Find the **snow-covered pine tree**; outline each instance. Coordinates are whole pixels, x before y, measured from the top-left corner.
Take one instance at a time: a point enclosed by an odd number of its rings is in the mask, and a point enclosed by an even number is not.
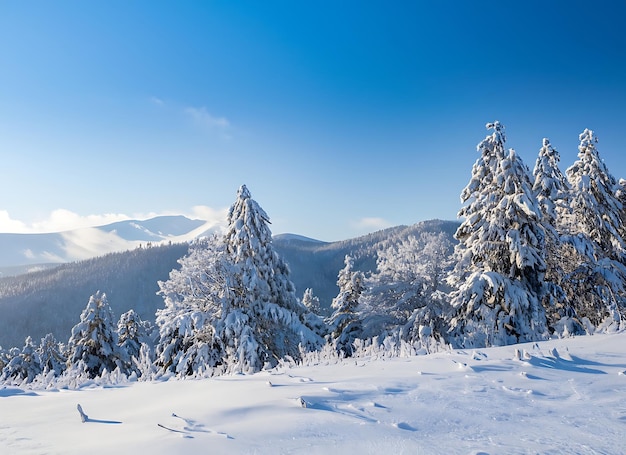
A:
[[[131,372],[140,373],[136,365],[136,363],[140,357],[141,346],[144,344],[148,346],[151,344],[147,334],[146,324],[132,308],[121,315],[117,327],[118,343],[127,363],[124,368],[126,372]]]
[[[4,351],[6,350],[0,346],[0,380],[2,376],[2,371],[6,365],[10,360],[8,352]]]
[[[339,293],[333,300],[331,306],[333,312],[328,321],[330,336],[330,340],[338,352],[342,352],[347,358],[353,354],[355,340],[360,338],[363,330],[361,317],[358,312],[359,303],[362,294],[365,289],[364,280],[364,276],[362,272],[353,270],[354,264],[353,258],[346,254],[344,261],[345,267],[339,271],[337,285],[339,288]]]
[[[455,235],[459,242],[455,250],[458,260],[457,265],[448,277],[449,282],[455,289],[451,295],[451,303],[457,312],[451,321],[450,342],[465,347],[481,347],[491,345],[503,345],[542,339],[547,336],[546,317],[541,302],[544,293],[543,280],[545,273],[545,234],[541,221],[541,213],[533,193],[529,171],[514,151],[504,152],[505,137],[504,128],[498,121],[486,126],[495,131],[477,146],[481,155],[473,167],[471,180],[460,197],[467,204],[458,214],[465,218]]]
[[[313,294],[312,288],[306,288],[303,294],[302,303],[310,312],[320,316],[321,311],[320,302],[318,297]]]
[[[37,348],[33,343],[30,336],[26,338],[24,346],[20,352],[14,352],[11,359],[2,371],[2,379],[17,384],[24,384],[32,382],[42,371],[42,366]]]
[[[618,188],[616,192],[616,196],[618,200],[622,205],[622,209],[620,215],[621,220],[620,223],[620,234],[625,241],[626,239],[626,179],[620,179],[618,183]]]
[[[230,263],[226,255],[223,239],[213,236],[195,241],[190,247],[189,253],[178,261],[181,268],[172,270],[167,281],[158,283],[160,288],[159,294],[164,298],[165,307],[156,311],[156,324],[159,329],[159,339],[156,349],[155,364],[164,371],[169,371],[182,376],[195,375],[210,375],[222,364],[225,354],[220,339],[216,335],[216,329],[222,316],[226,297],[230,293],[229,274]]]
[[[226,252],[234,266],[228,303],[222,316],[223,325],[219,328],[219,337],[223,342],[228,354],[230,369],[247,372],[257,371],[267,366],[274,366],[283,358],[300,359],[300,346],[307,351],[319,348],[323,342],[322,337],[307,325],[307,310],[296,297],[294,285],[289,278],[289,268],[273,247],[268,215],[251,196],[246,186],[242,184],[237,193],[237,199],[228,212],[228,226],[225,236]]]
[[[571,285],[564,270],[569,269],[574,257],[568,244],[562,244],[561,235],[569,224],[569,204],[570,186],[559,168],[560,155],[552,146],[547,138],[544,138],[533,172],[534,180],[533,187],[542,216],[542,220],[546,236],[546,273],[545,277],[546,291],[544,295],[543,304],[551,330],[557,330],[560,334],[565,328],[557,329],[557,325],[567,324],[567,332],[574,334],[579,333],[584,333],[584,328],[576,321],[575,312],[568,301],[566,289]]]
[[[101,376],[104,371],[112,372],[118,368],[123,371],[126,360],[125,356],[118,344],[115,320],[105,294],[99,291],[90,297],[88,304],[81,314],[79,323],[72,328],[71,335],[68,344],[68,354],[66,374],[75,375],[85,374],[90,378]]]
[[[544,219],[544,224],[551,226],[555,229],[559,226],[561,214],[569,207],[569,201],[570,187],[565,177],[560,170],[559,166],[560,158],[560,154],[553,147],[548,139],[544,138],[533,172],[534,181],[533,188]]]
[[[606,165],[600,158],[596,147],[597,139],[591,130],[586,129],[580,134],[579,158],[566,172],[569,181],[573,189],[571,207],[576,220],[580,223],[582,232],[589,236],[599,249],[597,252],[600,257],[607,257],[617,261],[623,262],[626,255],[626,245],[619,233],[622,205],[616,196],[618,188],[615,178],[610,174]]]
[[[52,372],[54,376],[60,376],[65,371],[67,359],[63,353],[63,348],[62,346],[51,333],[50,333],[41,339],[41,342],[38,350],[42,371],[46,375]]]
[[[586,317],[597,327],[603,322],[607,325],[617,327],[620,322],[620,310],[623,312],[626,274],[626,245],[620,233],[623,207],[616,194],[618,189],[617,183],[600,157],[596,147],[597,139],[589,129],[585,129],[580,136],[578,159],[566,172],[572,191],[570,207],[573,221],[566,240],[573,246],[580,258],[579,266],[570,272],[568,277],[573,285],[570,298],[579,316]]]
[[[303,294],[302,305],[306,308],[307,312],[304,318],[305,325],[312,329],[316,333],[323,337],[327,334],[328,328],[321,314],[322,310],[321,309],[319,298],[313,294],[313,290],[311,288],[307,288]]]

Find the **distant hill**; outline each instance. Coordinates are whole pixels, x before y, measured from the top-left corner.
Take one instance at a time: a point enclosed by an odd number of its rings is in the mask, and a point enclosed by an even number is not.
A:
[[[157,309],[163,307],[163,299],[157,295],[159,280],[167,280],[171,270],[179,267],[177,260],[188,253],[188,243],[153,242],[147,239],[178,239],[206,233],[204,222],[168,217],[151,222],[134,225],[130,222],[117,223],[100,228],[101,232],[130,240],[144,246],[85,260],[57,265],[34,266],[37,270],[24,274],[0,278],[0,347],[22,346],[26,336],[32,336],[36,342],[47,333],[52,332],[60,342],[69,339],[71,327],[76,324],[91,295],[99,290],[106,293],[116,317],[132,308],[145,320],[153,321]],[[355,268],[368,273],[376,270],[376,252],[384,242],[399,241],[411,235],[416,236],[423,232],[443,232],[452,237],[458,226],[457,222],[433,220],[407,226],[394,227],[353,239],[328,243],[292,234],[282,234],[274,237],[274,245],[278,253],[288,262],[298,297],[302,297],[304,290],[310,287],[319,298],[323,310],[327,311],[338,290],[336,284],[338,271],[344,267],[344,255],[349,254],[355,258]],[[45,242],[35,237],[31,237],[42,246]],[[31,244],[28,248],[37,248]]]
[[[59,341],[68,341],[72,327],[80,321],[80,314],[87,304],[90,296],[99,290],[106,294],[116,317],[133,308],[142,319],[153,321],[156,309],[163,306],[163,299],[156,294],[159,280],[167,280],[172,269],[179,267],[177,260],[188,253],[188,243],[138,248],[124,252],[112,253],[93,259],[59,265],[55,267],[12,277],[0,278],[0,347],[22,346],[26,336],[31,336],[37,344],[46,333],[53,333]]]
[[[279,254],[288,262],[291,270],[291,277],[300,298],[306,288],[312,288],[314,294],[320,299],[321,307],[327,311],[333,299],[338,294],[338,288],[336,284],[338,271],[344,267],[344,258],[347,253],[355,258],[355,269],[368,273],[376,270],[376,251],[386,242],[403,239],[412,235],[417,236],[423,232],[442,232],[448,235],[452,243],[456,243],[453,236],[459,225],[456,221],[431,220],[408,226],[399,226],[386,229],[352,239],[341,241],[326,243],[291,234],[278,235],[274,237],[274,245]]]

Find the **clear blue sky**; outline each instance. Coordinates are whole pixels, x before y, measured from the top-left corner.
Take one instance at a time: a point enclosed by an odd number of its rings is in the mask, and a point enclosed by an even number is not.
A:
[[[572,1],[479,2],[463,1],[351,2],[131,1],[6,1],[0,2],[0,152],[2,157],[0,187],[0,230],[51,229],[59,218],[105,220],[104,214],[135,216],[153,213],[191,213],[194,205],[223,209],[233,202],[238,186],[244,183],[273,220],[273,233],[292,232],[326,240],[344,239],[390,225],[409,224],[430,218],[455,219],[460,206],[459,193],[469,180],[478,142],[487,134],[484,123],[499,119],[507,128],[508,144],[532,167],[544,136],[561,152],[563,171],[576,159],[578,135],[584,128],[593,128],[600,140],[598,148],[615,178],[626,177],[626,1]]]

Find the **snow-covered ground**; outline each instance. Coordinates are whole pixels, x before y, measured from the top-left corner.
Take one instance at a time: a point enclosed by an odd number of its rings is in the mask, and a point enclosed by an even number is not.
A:
[[[423,454],[513,454],[517,453],[568,454],[626,454],[626,333],[609,335],[597,335],[498,348],[449,352],[409,358],[348,360],[301,367],[286,367],[249,376],[239,375],[200,380],[173,380],[149,383],[141,382],[115,387],[90,387],[77,390],[37,391],[12,388],[0,388],[0,454],[92,454],[109,453],[153,455],[158,454],[293,454],[366,453]],[[76,406],[80,404],[89,418],[83,424]]]

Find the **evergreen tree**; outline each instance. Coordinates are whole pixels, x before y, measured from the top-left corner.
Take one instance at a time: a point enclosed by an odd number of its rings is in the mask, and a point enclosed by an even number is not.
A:
[[[117,328],[118,343],[124,355],[126,362],[124,369],[127,372],[133,372],[140,373],[135,363],[140,357],[141,346],[144,344],[149,345],[147,329],[147,324],[142,321],[138,314],[132,309],[120,315]]]
[[[7,353],[1,345],[0,347],[0,378],[2,375],[2,371],[6,365],[10,360],[9,355],[8,351]]]
[[[586,129],[580,134],[579,158],[566,172],[569,181],[573,189],[571,205],[572,212],[582,232],[593,241],[597,256],[623,262],[626,254],[626,245],[619,233],[621,216],[623,207],[616,195],[618,188],[616,180],[609,172],[605,164],[600,158],[596,147],[597,139],[591,130]]]
[[[13,353],[12,358],[4,368],[2,372],[2,378],[5,380],[10,380],[18,384],[23,384],[32,382],[42,371],[42,366],[37,348],[33,343],[31,337],[27,337],[24,346],[20,352],[16,349]]]
[[[313,294],[313,290],[311,288],[307,288],[304,292],[302,300],[302,304],[311,312],[319,316],[321,312],[320,302],[318,297]]]
[[[288,356],[295,359],[300,358],[300,346],[309,350],[318,348],[322,343],[321,335],[306,324],[308,311],[296,297],[294,285],[290,280],[288,266],[274,250],[268,217],[264,210],[253,200],[246,186],[242,185],[238,190],[237,197],[228,214],[228,225],[225,237],[226,252],[233,265],[232,286],[227,303],[223,310],[223,332],[220,336],[229,357],[229,362],[236,370],[253,372],[268,366],[275,366],[279,360]]]
[[[164,299],[165,308],[156,311],[156,323],[159,329],[159,341],[156,348],[156,365],[164,371],[170,371],[180,375],[206,374],[211,372],[222,364],[225,354],[215,329],[221,318],[226,295],[230,292],[230,287],[227,269],[228,265],[222,239],[213,237],[197,241],[191,245],[189,253],[179,261],[181,268],[170,272],[169,281],[159,282],[160,292]]]
[[[535,192],[538,204],[543,216],[544,224],[551,227],[556,230],[561,222],[560,218],[565,208],[566,211],[569,204],[569,198],[570,190],[569,185],[565,177],[561,172],[559,168],[560,156],[557,150],[553,148],[548,139],[544,137],[542,147],[539,152],[533,172],[534,179],[533,190]]]
[[[533,172],[534,179],[533,190],[536,194],[538,205],[542,215],[543,225],[546,235],[546,273],[545,277],[546,287],[543,303],[551,329],[555,330],[558,325],[568,324],[568,333],[583,333],[585,329],[575,320],[575,310],[571,307],[568,296],[571,284],[567,278],[565,270],[571,268],[571,264],[576,260],[567,244],[563,244],[561,235],[570,223],[569,208],[570,186],[559,168],[560,157],[558,152],[553,148],[548,139],[544,138]]]
[[[616,196],[622,207],[620,214],[620,234],[622,238],[626,240],[626,179],[620,179],[618,183],[618,187],[616,192]]]
[[[42,339],[38,351],[42,368],[42,372],[45,374],[52,372],[54,376],[60,376],[65,371],[67,359],[63,353],[63,347],[50,332]]]
[[[307,312],[304,317],[305,325],[313,330],[317,334],[323,337],[327,334],[328,328],[324,320],[321,316],[321,308],[319,298],[313,294],[312,288],[307,288],[303,294],[302,305],[306,308]]]
[[[532,190],[529,171],[514,151],[504,152],[505,137],[503,126],[496,122],[486,126],[495,131],[477,146],[481,155],[473,167],[471,180],[460,196],[467,204],[458,214],[465,218],[455,235],[459,241],[455,253],[459,261],[449,277],[449,282],[454,288],[451,301],[456,313],[451,322],[452,342],[465,347],[508,344],[541,339],[547,337],[546,318],[541,303],[544,291],[543,282],[546,269],[545,260],[545,234],[541,221],[541,214]]]
[[[566,172],[572,191],[570,208],[572,220],[567,239],[579,257],[578,266],[571,271],[568,277],[573,286],[571,293],[577,313],[582,317],[586,317],[596,326],[606,320],[607,325],[620,324],[619,308],[624,306],[624,281],[626,277],[626,245],[620,233],[623,207],[617,196],[618,184],[600,157],[596,147],[597,139],[591,130],[585,129],[580,136],[578,160]]]
[[[84,373],[90,378],[101,376],[104,371],[112,372],[119,367],[121,371],[127,361],[124,354],[120,349],[113,315],[105,294],[98,292],[91,296],[87,305],[81,314],[79,323],[72,328],[71,335],[68,345],[68,372],[72,375],[79,375]]]
[[[365,289],[364,282],[364,277],[362,272],[353,270],[354,262],[350,255],[345,255],[345,267],[339,271],[337,284],[339,288],[339,293],[333,300],[331,306],[333,312],[328,323],[330,331],[330,337],[333,344],[338,352],[342,352],[347,356],[352,356],[354,347],[354,341],[362,336],[362,322],[358,311],[359,301],[362,294]]]
[[[186,257],[181,260],[181,269],[172,271],[167,282],[159,283],[166,307],[156,312],[160,338],[157,348],[156,363],[160,368],[183,375],[236,371],[255,372],[267,366],[274,367],[283,358],[299,359],[301,349],[317,349],[323,341],[320,331],[324,327],[319,318],[308,311],[295,295],[295,289],[289,278],[289,269],[273,248],[268,216],[252,198],[246,187],[242,186],[238,191],[237,199],[229,211],[227,232],[224,237],[199,245]]]

